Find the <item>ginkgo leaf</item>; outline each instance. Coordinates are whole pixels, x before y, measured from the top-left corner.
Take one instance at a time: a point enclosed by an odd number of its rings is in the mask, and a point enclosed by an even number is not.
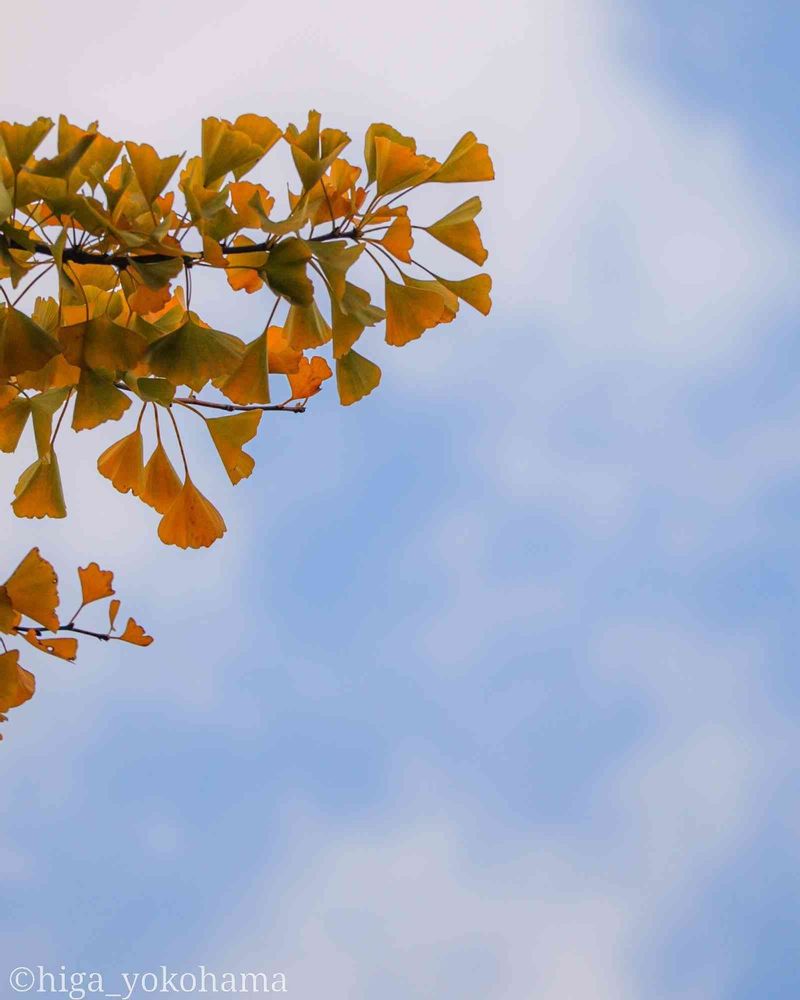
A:
[[[386,290],[386,342],[394,346],[401,346],[420,337],[425,330],[437,326],[442,320],[445,309],[443,298],[436,291],[398,283],[386,278],[385,284]]]
[[[54,123],[50,118],[40,117],[30,125],[26,126],[16,123],[0,122],[0,137],[6,155],[14,173],[18,172],[27,162],[52,128]]]
[[[136,497],[141,494],[144,486],[143,441],[141,430],[137,427],[134,431],[108,447],[98,458],[97,467],[101,475],[110,480],[115,489],[122,493],[132,492]]]
[[[375,141],[379,138],[386,138],[397,144],[404,146],[414,153],[416,152],[416,141],[411,137],[402,135],[398,130],[385,123],[374,123],[368,127],[365,134],[364,151],[364,159],[367,166],[369,183],[375,182],[376,176],[376,163],[377,159]]]
[[[267,336],[266,331],[246,346],[244,353],[238,366],[219,386],[224,395],[234,403],[245,405],[255,403],[270,403],[268,376]]]
[[[184,154],[173,155],[161,158],[152,146],[145,144],[137,144],[129,141],[125,144],[137,182],[147,202],[152,204],[161,193],[177,168]]]
[[[159,538],[166,544],[174,544],[181,548],[197,548],[210,546],[225,533],[226,527],[223,519],[214,506],[204,497],[187,476],[180,493],[161,520],[158,529]]]
[[[181,491],[181,482],[160,440],[144,468],[143,486],[140,495],[141,500],[162,514],[166,513]]]
[[[19,612],[15,610],[8,596],[5,586],[0,586],[0,632],[10,634],[15,632],[17,626],[20,622],[21,616]]]
[[[0,378],[6,378],[23,372],[36,371],[62,352],[58,342],[29,317],[14,307],[0,307]]]
[[[292,304],[309,305],[314,293],[313,285],[307,275],[307,265],[311,257],[311,252],[306,242],[295,237],[287,237],[270,250],[265,267],[265,274],[268,284],[275,294],[283,296]]]
[[[148,646],[153,642],[153,638],[146,634],[145,630],[132,618],[129,618],[124,631],[120,636],[116,637],[121,641],[127,642],[131,644],[144,647]]]
[[[426,231],[440,242],[481,266],[489,255],[482,244],[479,230],[473,219],[481,210],[481,200],[476,196],[468,200],[432,225],[426,227]]]
[[[490,296],[492,285],[492,278],[486,273],[476,275],[468,279],[458,280],[445,279],[437,276],[437,280],[460,299],[466,302],[478,311],[485,315],[489,314],[492,304]]]
[[[341,299],[345,292],[347,272],[356,262],[364,251],[364,247],[361,243],[349,247],[345,241],[338,240],[326,242],[317,242],[310,244],[313,255],[323,272],[334,297]]]
[[[184,323],[171,333],[154,341],[148,348],[144,360],[153,374],[169,379],[175,385],[186,385],[198,392],[215,376],[231,374],[239,364],[244,350],[244,343],[236,337],[198,324],[188,315]]]
[[[226,272],[226,279],[233,290],[244,290],[251,294],[261,288],[265,282],[258,270],[264,268],[267,261],[267,253],[262,250],[258,250],[251,253],[239,253],[230,255]],[[254,245],[254,241],[244,236],[237,236],[233,242],[233,246],[240,248]]]
[[[118,613],[121,605],[120,600],[116,598],[110,601],[108,610],[109,620],[109,632],[113,631]]]
[[[435,293],[442,299],[443,311],[439,323],[444,324],[451,322],[455,317],[459,309],[459,301],[456,295],[437,280],[417,278],[407,275],[403,275],[403,279],[406,286]]]
[[[95,134],[84,133],[70,149],[60,153],[53,157],[40,160],[31,169],[31,174],[67,180],[89,148],[93,145],[96,138]]]
[[[407,146],[379,136],[375,140],[375,148],[376,160],[375,173],[378,195],[384,195],[417,185],[432,176],[440,165],[433,157],[420,156]]]
[[[109,375],[88,368],[82,371],[76,390],[76,397],[71,427],[76,431],[92,429],[107,421],[120,419],[132,403],[126,393],[117,388]]]
[[[135,380],[135,390],[140,397],[146,401],[159,403],[163,406],[169,406],[174,398],[175,394],[175,387],[168,379],[157,377],[141,377]]]
[[[326,360],[320,356],[314,356],[310,359],[304,357],[301,361],[297,373],[288,376],[292,394],[290,399],[306,399],[319,392],[323,381],[331,377],[332,372]]]
[[[66,510],[56,454],[51,450],[29,466],[21,475],[14,489],[15,499],[12,503],[12,508],[17,517],[34,518],[50,517],[55,518],[66,518]]]
[[[210,186],[228,173],[246,165],[257,162],[261,157],[263,147],[253,141],[247,132],[236,129],[227,121],[214,118],[207,118],[202,121],[202,143],[203,185]]]
[[[352,350],[336,361],[336,376],[338,393],[342,405],[351,405],[370,393],[380,383],[381,371],[377,365]]]
[[[206,425],[232,484],[237,484],[241,479],[249,477],[253,470],[255,463],[253,458],[242,450],[242,446],[256,436],[262,414],[259,409],[207,420]]]
[[[13,650],[0,654],[0,712],[6,712],[23,704],[31,698],[35,691],[35,679],[34,675],[19,665],[19,650]]]
[[[41,392],[29,400],[37,452],[41,456],[49,450],[51,442],[52,423],[55,413],[66,401],[71,391],[71,387],[61,387]],[[0,414],[0,423],[2,420],[2,414]]]
[[[41,556],[38,547],[34,547],[26,555],[5,583],[4,588],[13,608],[21,614],[32,619],[48,629],[55,630],[59,628],[59,621],[55,611],[60,601],[57,588],[58,578],[52,565]]]
[[[333,342],[333,355],[336,360],[345,355],[359,338],[367,326],[373,326],[385,317],[385,311],[371,303],[369,293],[347,281],[341,303],[331,299]]]
[[[332,338],[332,330],[328,323],[317,307],[316,303],[313,299],[308,306],[292,305],[288,312],[284,329],[291,347],[296,350],[320,347]]]
[[[394,220],[380,241],[381,245],[390,253],[398,259],[407,263],[411,263],[410,251],[414,244],[410,219],[406,216],[398,216]]]
[[[98,316],[87,321],[62,327],[58,335],[67,361],[76,367],[117,371],[126,371],[134,368],[142,357],[147,347],[147,340],[138,330],[115,323],[107,316]]]
[[[274,326],[270,326],[267,333],[268,359],[268,368],[271,373],[288,375],[297,372],[303,353],[289,344],[288,336],[284,328]]]
[[[256,184],[246,181],[238,181],[229,185],[229,189],[233,206],[239,219],[240,225],[244,228],[259,228],[260,222],[263,217],[268,217],[274,206],[275,200],[261,184]]]
[[[114,575],[112,571],[102,570],[96,562],[90,562],[88,566],[77,570],[80,582],[82,595],[82,606],[98,600],[113,596],[115,592],[112,585]]]
[[[0,451],[10,453],[15,451],[25,427],[31,411],[30,400],[20,395],[0,411]]]
[[[467,132],[456,144],[442,165],[430,179],[442,183],[487,181],[495,178],[493,165],[489,155],[487,146],[478,142],[473,132]]]
[[[74,638],[40,638],[34,630],[27,630],[22,634],[26,641],[40,651],[68,661],[74,661],[76,657],[78,648],[78,641]]]

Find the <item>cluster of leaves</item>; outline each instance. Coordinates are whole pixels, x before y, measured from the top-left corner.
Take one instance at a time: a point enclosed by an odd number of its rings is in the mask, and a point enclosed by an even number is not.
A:
[[[342,157],[350,138],[337,128],[321,128],[320,114],[311,111],[305,128],[279,126],[263,115],[243,114],[233,122],[210,117],[202,121],[201,150],[180,168],[177,190],[167,188],[183,159],[182,155],[161,156],[148,144],[117,142],[99,133],[96,122],[83,129],[59,118],[54,156],[35,155],[54,123],[43,117],[28,125],[0,123],[0,350],[0,450],[14,452],[30,419],[37,455],[14,487],[13,511],[20,517],[65,517],[66,511],[55,448],[57,433],[70,406],[72,429],[80,432],[123,417],[136,402],[134,429],[99,456],[98,469],[120,492],[133,494],[158,512],[160,540],[186,548],[209,546],[226,531],[222,516],[192,482],[175,414],[189,411],[203,419],[232,484],[250,475],[255,463],[242,447],[256,435],[264,410],[301,410],[334,371],[319,350],[329,344],[341,404],[353,404],[379,385],[380,368],[354,349],[365,330],[384,322],[386,343],[400,347],[454,318],[462,301],[487,315],[492,281],[485,272],[457,280],[440,277],[411,256],[418,230],[481,266],[487,257],[475,220],[482,203],[473,196],[429,226],[413,225],[404,196],[423,185],[484,181],[494,176],[487,148],[467,132],[442,162],[418,152],[414,140],[386,124],[371,124],[365,135],[363,169]],[[192,276],[198,268],[221,270],[232,290],[268,293],[263,330],[251,342],[211,327],[191,307]],[[280,141],[287,145],[298,176],[298,192],[289,191],[286,212],[273,216],[275,200],[261,183],[243,179]],[[385,293],[382,305],[351,279],[357,261],[376,268]],[[46,273],[56,279],[56,296],[38,298],[26,312],[22,299]],[[165,420],[180,453],[179,475],[161,438]],[[288,378],[288,399],[272,403],[270,375]],[[145,462],[142,419],[150,413],[155,447]]]
[[[19,664],[19,649],[9,649],[4,636],[23,639],[37,650],[63,660],[74,661],[78,651],[77,634],[108,641],[114,639],[140,646],[148,646],[153,640],[133,618],[129,618],[123,631],[118,635],[113,635],[121,603],[114,597],[113,574],[92,563],[78,570],[82,599],[79,607],[66,624],[61,624],[57,611],[59,603],[58,580],[53,566],[40,555],[38,548],[32,548],[0,589],[0,722],[7,721],[6,712],[25,703],[35,693],[35,676]],[[76,625],[76,620],[87,605],[111,597],[108,607],[108,628],[104,631],[92,631]],[[71,633],[65,637],[57,633]]]

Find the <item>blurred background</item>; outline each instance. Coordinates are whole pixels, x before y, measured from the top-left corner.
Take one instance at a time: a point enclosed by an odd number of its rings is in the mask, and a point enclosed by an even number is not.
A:
[[[429,222],[477,190],[496,304],[488,320],[470,311],[398,352],[365,334],[363,351],[385,369],[381,389],[352,408],[339,408],[330,383],[305,414],[264,417],[253,476],[233,490],[207,447],[195,480],[219,505],[231,530],[212,550],[188,554],[159,544],[152,513],[90,473],[103,445],[121,436],[116,425],[73,441],[62,460],[69,520],[22,523],[0,508],[3,576],[34,543],[58,566],[71,605],[74,567],[94,559],[114,569],[123,603],[158,639],[147,651],[85,643],[76,665],[25,655],[39,682],[35,700],[12,713],[0,756],[5,807],[0,836],[0,979],[16,964],[88,970],[208,969],[286,972],[290,995],[311,1000],[397,1000],[411,996],[501,1000],[795,999],[800,992],[800,831],[797,638],[800,472],[796,266],[798,243],[797,5],[783,3],[569,0],[383,4],[193,3],[59,6],[32,0],[5,13],[1,117],[23,121],[59,113],[169,153],[199,149],[199,118],[253,111],[300,123],[311,106],[359,141],[370,121],[388,121],[440,158],[468,128],[492,149],[497,183],[437,190]],[[265,299],[195,279],[194,304],[209,322],[250,340],[261,328]],[[6,495],[28,459],[1,457]]]

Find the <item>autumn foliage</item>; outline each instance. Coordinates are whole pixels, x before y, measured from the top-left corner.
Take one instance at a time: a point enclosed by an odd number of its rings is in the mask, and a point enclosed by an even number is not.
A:
[[[267,117],[245,113],[232,122],[209,117],[202,122],[199,156],[161,155],[148,145],[114,140],[98,132],[97,122],[83,129],[60,117],[50,155],[40,155],[55,124],[43,117],[28,125],[0,124],[0,451],[15,452],[28,425],[32,428],[33,459],[13,487],[12,509],[22,518],[66,517],[56,445],[63,426],[79,432],[131,416],[124,434],[98,457],[97,469],[119,492],[131,494],[157,512],[159,539],[186,549],[210,546],[227,531],[223,517],[192,479],[180,429],[182,419],[201,419],[233,485],[250,476],[255,462],[243,447],[256,436],[265,411],[301,411],[333,375],[341,404],[352,405],[377,388],[382,374],[362,344],[382,325],[386,342],[399,348],[455,318],[462,301],[485,315],[490,311],[491,278],[484,272],[450,279],[433,272],[418,256],[417,239],[421,233],[481,267],[487,257],[475,219],[482,203],[473,195],[434,222],[414,223],[407,198],[422,186],[484,181],[495,176],[487,148],[468,131],[441,161],[418,151],[414,140],[386,124],[371,124],[363,140],[363,167],[344,158],[351,139],[337,128],[322,128],[319,113],[311,111],[303,129],[291,124],[282,129]],[[33,550],[0,591],[0,628],[58,655],[73,649],[74,638],[40,639],[56,625],[52,568]],[[192,287],[200,269],[229,290],[264,297],[263,321],[254,332],[216,330],[191,308]],[[283,208],[252,173],[277,145],[285,144],[298,177]],[[12,651],[0,655],[0,712],[30,698],[33,682]],[[43,590],[37,605],[14,603],[15,581],[32,569]],[[25,629],[18,619],[25,614],[39,624]],[[371,268],[370,293],[359,276]]]

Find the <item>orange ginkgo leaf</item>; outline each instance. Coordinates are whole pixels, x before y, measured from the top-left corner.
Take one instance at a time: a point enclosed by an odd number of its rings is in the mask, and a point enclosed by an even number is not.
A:
[[[440,242],[471,260],[481,266],[489,255],[482,244],[479,230],[473,219],[481,210],[481,200],[476,196],[469,199],[435,223],[425,228],[428,233]]]
[[[56,611],[59,601],[57,586],[58,578],[52,565],[41,556],[38,547],[30,550],[5,583],[4,588],[12,606],[19,613],[32,619],[50,630],[58,630],[59,623]]]
[[[113,631],[118,613],[121,605],[120,600],[116,598],[110,601],[108,610],[109,618],[109,631]]]
[[[424,331],[437,325],[443,321],[445,306],[443,299],[434,289],[419,288],[409,284],[401,284],[386,278],[385,286],[386,324],[386,342],[394,346],[401,346],[421,336]]]
[[[390,253],[398,259],[406,263],[411,263],[410,251],[414,243],[410,219],[405,214],[396,217],[380,241],[381,245]]]
[[[140,498],[144,502],[162,514],[166,513],[181,491],[181,482],[160,440],[144,468],[144,478]]]
[[[116,637],[121,641],[144,647],[149,646],[153,641],[153,637],[146,634],[145,630],[133,618],[129,618],[124,631],[120,636]]]
[[[49,451],[26,469],[19,478],[14,490],[15,499],[12,503],[12,508],[17,517],[36,518],[48,517],[57,518],[67,517],[59,468],[55,452]]]
[[[206,420],[206,425],[232,484],[236,485],[241,479],[249,477],[253,470],[255,463],[253,458],[243,451],[242,446],[256,436],[262,413],[259,409]]]
[[[22,395],[19,395],[0,410],[0,451],[7,453],[13,453],[16,449],[31,412],[30,400]]]
[[[187,476],[180,493],[161,520],[158,530],[159,538],[166,544],[173,544],[183,548],[209,547],[226,532],[226,525],[216,508],[204,497]]]
[[[338,393],[342,405],[351,405],[370,393],[379,384],[381,376],[381,369],[375,364],[351,349],[336,361],[336,376]]]
[[[271,326],[268,330],[267,338],[268,354],[268,368],[270,373],[288,375],[297,372],[303,352],[291,346],[285,328]]]
[[[79,567],[77,571],[79,576],[82,595],[82,606],[104,598],[113,596],[115,592],[112,585],[113,581],[113,571],[101,570],[97,562],[91,562],[86,568]]]
[[[143,438],[138,426],[134,431],[108,447],[97,460],[97,468],[101,475],[110,480],[115,489],[122,493],[130,492],[137,496],[142,493],[144,476],[143,455]]]
[[[292,394],[290,399],[305,399],[319,392],[323,381],[331,377],[332,372],[325,358],[317,355],[309,359],[304,357],[301,361],[297,373],[288,376]]]
[[[242,228],[258,228],[262,217],[268,217],[274,206],[275,200],[261,184],[255,184],[248,181],[240,181],[229,184],[229,189],[233,206],[238,217],[238,221]]]
[[[34,630],[28,630],[22,634],[27,642],[40,651],[68,661],[74,661],[76,657],[78,648],[78,641],[74,638],[40,638]]]
[[[431,177],[432,181],[442,183],[487,181],[495,178],[494,168],[486,145],[478,142],[473,132],[467,132],[456,144],[442,165]]]
[[[0,712],[5,712],[21,705],[32,697],[35,691],[35,680],[34,675],[20,666],[18,661],[19,657],[18,649],[0,654]]]
[[[21,620],[21,615],[12,605],[10,599],[4,586],[0,586],[0,632],[8,634],[13,634]]]
[[[257,250],[251,253],[239,253],[230,255],[227,262],[226,278],[231,288],[235,290],[244,290],[249,294],[258,291],[265,283],[258,270],[263,269],[268,261],[266,252]],[[253,245],[254,241],[245,236],[240,235],[234,238],[232,246],[244,248]]]

